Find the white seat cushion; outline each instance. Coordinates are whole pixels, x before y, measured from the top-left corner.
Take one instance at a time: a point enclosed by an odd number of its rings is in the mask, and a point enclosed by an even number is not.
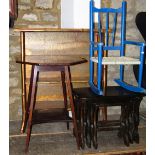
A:
[[[121,65],[126,64],[130,64],[128,65],[133,64],[140,64],[140,60],[136,58],[127,57],[123,56],[124,57],[103,57],[102,60],[102,64],[105,65],[120,65],[123,64]],[[89,59],[93,60],[91,61],[98,63],[98,57],[93,57]]]

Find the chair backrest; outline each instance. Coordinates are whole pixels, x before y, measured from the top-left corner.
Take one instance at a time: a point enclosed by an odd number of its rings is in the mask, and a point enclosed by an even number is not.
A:
[[[124,43],[126,39],[126,7],[127,3],[123,0],[122,5],[120,8],[99,8],[95,7],[95,0],[90,0],[90,54],[89,52],[90,60],[89,66],[90,74],[89,83],[91,87],[97,94],[101,94],[103,93],[102,88],[102,66],[101,68],[102,62],[102,52],[97,52],[99,51],[103,51],[103,56],[107,56],[107,51],[118,51],[120,52],[120,56],[124,56],[125,54],[125,48]],[[96,53],[98,56],[97,78],[97,88],[94,84],[94,62],[90,59],[95,56]],[[120,74],[122,78],[123,71],[123,67],[124,66],[120,65]],[[117,45],[116,42],[116,35],[117,37]],[[120,35],[118,38],[118,33]],[[97,38],[96,36],[97,33]],[[118,42],[119,39],[119,44]]]
[[[124,42],[126,38],[126,1],[123,1],[121,7],[116,9],[114,8],[96,8],[94,4],[95,2],[94,0],[90,0],[90,45],[94,46],[95,45],[95,38],[94,40],[95,34],[93,33],[98,33],[98,42],[100,42],[104,43],[103,50],[120,50],[120,56],[123,56],[124,54]],[[119,44],[117,45],[115,44],[116,32],[121,35],[117,38],[120,38]],[[102,28],[106,29],[105,30],[105,33],[102,33]],[[93,47],[94,50],[91,51],[93,52],[96,49]],[[119,25],[118,21],[121,21]],[[97,21],[97,22],[95,25],[95,21]],[[118,28],[119,26],[120,28],[120,29]],[[102,35],[105,34],[105,36]],[[97,32],[94,31],[96,30]],[[110,30],[110,34],[109,32]],[[98,19],[95,19],[96,18]]]

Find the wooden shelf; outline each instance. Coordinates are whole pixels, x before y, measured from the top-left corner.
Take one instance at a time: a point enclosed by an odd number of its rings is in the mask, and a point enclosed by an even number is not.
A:
[[[32,119],[33,124],[47,123],[54,122],[65,122],[70,121],[68,122],[72,121],[72,119],[66,116],[66,112],[64,108],[60,109],[61,108],[51,108],[53,109],[39,110],[34,110],[33,115],[33,121]]]
[[[62,101],[36,101],[35,109],[41,111],[44,109],[44,110],[53,109],[60,109],[64,108],[64,102]]]

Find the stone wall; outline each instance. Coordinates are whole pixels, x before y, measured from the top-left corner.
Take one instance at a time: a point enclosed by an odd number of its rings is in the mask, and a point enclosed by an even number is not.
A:
[[[19,0],[18,3],[20,5],[18,5],[19,15],[17,20],[16,25],[23,27],[59,27],[60,25],[60,0]]]
[[[88,58],[89,52],[88,33],[83,33],[79,32],[73,33],[64,33],[36,33],[35,34],[29,33],[26,34],[26,55],[51,55],[53,56],[58,55],[65,56],[70,55],[75,56],[82,56]],[[56,27],[60,27],[60,12],[61,14],[60,5],[60,0],[19,0],[18,10],[18,18],[15,24],[15,27]],[[20,65],[15,63],[16,56],[20,55],[19,33],[14,31],[10,28],[10,55],[9,59],[10,81],[10,120],[17,120],[21,119],[21,94]],[[37,101],[41,102],[48,99],[51,102],[55,101],[62,102],[62,92],[60,82],[60,77],[59,73],[52,74],[52,73],[41,74],[41,78],[51,77],[51,81],[47,84],[44,82],[40,82],[37,97]],[[143,40],[140,34],[137,30],[134,20],[137,12],[141,11],[145,11],[145,0],[127,0],[128,4],[127,29],[127,39],[142,41]],[[74,87],[82,87],[88,85],[88,79],[89,75],[88,70],[88,62],[87,64],[79,65],[71,68]],[[119,76],[119,71],[118,67],[108,67],[108,85],[116,85],[112,78]],[[135,84],[136,82],[134,77],[133,72],[131,67],[126,67],[126,74],[125,79],[131,83]],[[102,5],[106,6],[117,7],[121,5],[121,0],[103,0]],[[135,51],[135,47],[128,47],[127,50],[131,56],[134,49]],[[145,109],[145,98],[140,106]],[[27,66],[27,79],[29,76],[30,68]],[[133,53],[135,56],[138,55],[138,51]],[[118,112],[119,110],[117,107],[114,112]],[[111,114],[112,114],[114,110],[110,110]],[[29,84],[27,83],[27,89]]]

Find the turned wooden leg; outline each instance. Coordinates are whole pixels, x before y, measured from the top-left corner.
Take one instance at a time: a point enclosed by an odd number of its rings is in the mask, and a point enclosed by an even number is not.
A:
[[[133,136],[133,141],[137,143],[139,143],[139,134],[138,130],[139,122],[139,108],[142,98],[143,97],[135,97],[134,99],[133,114],[134,127]]]
[[[129,132],[129,106],[128,102],[125,106],[124,113],[125,114],[124,117],[125,115],[124,120],[124,125],[125,123],[124,130],[124,136],[123,134],[124,143],[127,147],[128,146],[130,145]]]
[[[81,148],[84,149],[85,147],[85,131],[84,118],[85,117],[84,114],[84,103],[80,102],[80,126],[81,140]]]
[[[91,107],[89,103],[86,103],[86,110],[85,108],[86,112],[86,133],[85,131],[86,135],[86,137],[85,135],[86,139],[86,144],[88,148],[91,148]]]
[[[132,145],[133,141],[133,137],[134,125],[133,112],[134,101],[133,103],[132,99],[129,104],[129,110],[128,111],[129,115],[128,120],[129,124],[128,128],[129,126],[129,132],[128,130],[129,135],[128,133],[129,140]]]
[[[66,118],[68,118],[68,114],[67,105],[67,93],[66,89],[65,76],[65,72],[63,71],[61,71],[61,78],[63,91],[64,103],[65,108],[66,112]],[[69,131],[69,123],[67,120],[67,128]]]
[[[124,142],[125,145],[128,146],[129,146],[129,142],[128,131],[128,105],[126,104],[124,105],[122,105],[121,108],[120,125],[120,129],[118,135],[120,138],[123,138]]]
[[[77,126],[77,119],[75,113],[74,100],[72,91],[73,89],[71,81],[71,77],[70,68],[69,66],[65,66],[65,72],[67,85],[68,93],[70,99],[70,103],[71,107],[72,115],[73,126],[75,134],[77,144],[77,148],[80,149],[80,139],[79,132]]]
[[[92,135],[93,146],[96,150],[98,146],[97,139],[97,127],[98,117],[99,107],[97,107],[94,105],[93,107],[93,104],[91,109],[92,111],[92,133],[91,137]]]
[[[36,97],[37,87],[38,71],[38,66],[32,66],[31,79],[30,83],[33,83],[31,84],[30,84],[29,88],[30,92],[28,93],[32,93],[28,96],[30,97],[29,100],[29,106],[30,104],[29,108],[29,112],[28,123],[27,134],[26,141],[26,145],[25,152],[28,152],[28,149],[30,140],[32,125],[32,118],[33,112],[35,105]]]
[[[86,144],[87,138],[86,140],[87,134],[87,104],[86,101],[83,105],[83,116],[84,126],[83,133],[84,141]]]

